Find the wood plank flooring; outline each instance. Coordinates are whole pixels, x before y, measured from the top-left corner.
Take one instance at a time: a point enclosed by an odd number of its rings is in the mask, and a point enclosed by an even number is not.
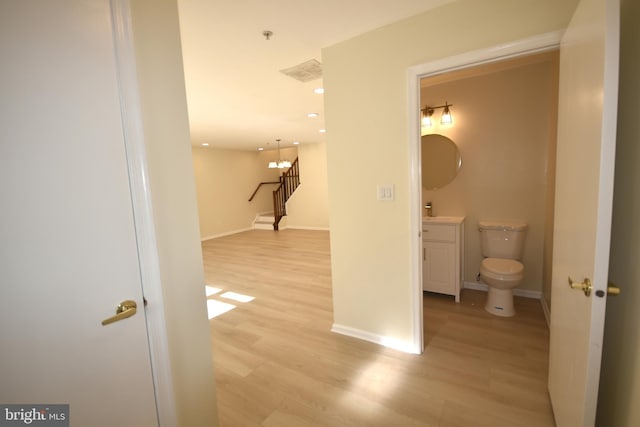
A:
[[[273,427],[410,426],[530,426],[541,427],[554,425],[547,389],[548,332],[539,301],[516,297],[517,316],[505,319],[492,316],[483,310],[485,292],[463,290],[460,304],[455,304],[452,297],[430,294],[424,295],[425,354],[410,355],[330,332],[332,317],[329,233],[321,231],[283,230],[278,232],[255,230],[203,242],[203,253],[207,284],[222,290],[208,299],[235,304],[236,308],[210,320],[213,347],[220,426],[225,427],[258,426]],[[243,303],[220,297],[225,290],[255,297],[253,301]]]

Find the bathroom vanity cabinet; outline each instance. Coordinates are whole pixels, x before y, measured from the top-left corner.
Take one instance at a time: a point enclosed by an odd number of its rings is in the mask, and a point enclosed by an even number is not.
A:
[[[460,292],[463,280],[464,228],[464,217],[430,217],[424,219],[422,228],[423,246],[423,290],[442,294],[453,295],[456,303],[460,301]]]

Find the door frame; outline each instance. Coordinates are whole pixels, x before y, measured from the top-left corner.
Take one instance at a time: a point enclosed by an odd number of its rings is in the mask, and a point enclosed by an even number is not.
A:
[[[150,186],[140,98],[138,85],[130,4],[130,0],[110,0],[111,7],[117,78],[120,88],[120,105],[131,197],[143,295],[145,299],[145,316],[158,423],[163,426],[177,426],[177,417],[173,384],[162,288]],[[153,302],[147,306],[146,301]]]
[[[424,350],[423,299],[422,284],[422,212],[421,169],[420,100],[420,80],[426,77],[532,54],[559,49],[563,31],[555,31],[456,55],[413,66],[408,69],[407,82],[408,87],[407,102],[408,108],[410,195],[410,229],[414,231],[414,237],[411,241],[411,255],[412,317],[413,341],[411,345],[414,353],[421,354]]]

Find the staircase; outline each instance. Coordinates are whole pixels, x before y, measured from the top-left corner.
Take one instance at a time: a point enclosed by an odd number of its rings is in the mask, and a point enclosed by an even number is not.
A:
[[[254,218],[253,227],[254,229],[269,230],[273,230],[274,226],[275,218],[273,212],[268,212],[270,213],[265,213],[257,214],[255,220]]]
[[[291,196],[300,184],[298,157],[293,162],[290,168],[281,175],[278,182],[264,182],[259,184],[249,200],[250,202],[263,184],[278,184],[278,186],[273,192],[273,212],[266,214],[258,214],[254,222],[254,229],[271,229],[278,231],[278,227],[281,220],[286,214],[286,203]]]

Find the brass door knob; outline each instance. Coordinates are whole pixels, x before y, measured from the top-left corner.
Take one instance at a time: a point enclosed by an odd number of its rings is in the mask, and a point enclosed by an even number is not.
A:
[[[600,290],[600,289],[595,292],[596,296],[602,299],[605,295],[614,296],[620,295],[621,291],[622,290],[615,285],[616,284],[610,283],[609,283],[607,287],[606,294],[604,290]]]
[[[621,291],[621,289],[614,284],[613,283],[609,283],[607,289],[607,295],[611,296],[615,296],[620,295]]]
[[[568,281],[569,285],[572,289],[576,289],[581,290],[583,291],[586,297],[589,297],[591,293],[592,289],[592,285],[590,279],[586,278],[585,278],[583,282],[575,282],[570,278],[572,277],[568,277]]]
[[[133,316],[137,311],[137,305],[135,301],[131,300],[126,300],[121,302],[118,306],[116,310],[116,315],[108,318],[102,321],[102,326],[107,325],[121,320]]]

